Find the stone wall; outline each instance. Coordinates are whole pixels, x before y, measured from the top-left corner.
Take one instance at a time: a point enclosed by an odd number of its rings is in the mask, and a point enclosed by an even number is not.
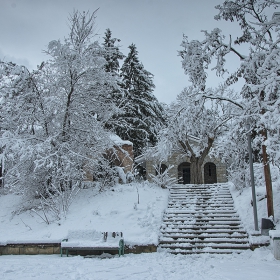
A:
[[[43,243],[39,244],[29,243],[25,243],[23,244],[9,244],[0,246],[0,255],[29,255],[48,254],[60,254],[60,243]]]
[[[55,254],[61,254],[61,243],[23,243],[21,244],[14,244],[0,245],[0,255],[29,255],[50,254],[48,255]],[[145,245],[137,245],[131,246],[125,245],[125,254],[134,253],[132,254],[148,253],[157,251],[157,246],[153,244],[147,244]],[[104,252],[102,250],[98,251],[78,250],[69,250],[69,255],[80,255],[84,256],[89,255],[100,255]],[[111,250],[109,249],[105,251],[111,254],[118,254],[118,250]],[[63,255],[65,255],[65,250],[63,250]]]
[[[133,149],[133,145],[124,144],[120,147],[118,146],[114,146],[114,149],[107,151],[106,155],[105,155],[113,164],[115,166],[123,167],[124,172],[126,173],[132,171],[134,159]],[[93,181],[93,175],[91,171],[86,170],[85,175],[85,181]]]
[[[114,159],[114,165],[117,166],[123,167],[125,173],[132,171],[134,158],[133,150],[133,146],[132,145],[124,144],[121,148],[117,147],[115,147],[116,151],[116,155]]]
[[[170,177],[174,177],[178,179],[178,167],[181,163],[186,162],[190,162],[189,158],[184,156],[183,158],[179,152],[174,152],[172,156],[165,162],[161,162],[167,166],[172,166],[173,164],[173,167],[169,172]],[[212,162],[216,165],[217,181],[218,183],[222,183],[227,182],[226,169],[226,164],[221,162],[220,160],[215,158],[211,158],[207,156],[204,161],[202,171],[202,177],[204,177],[204,164],[208,162]],[[154,174],[156,174],[154,166],[157,163],[152,161],[147,161],[146,164],[146,169],[147,179],[151,181],[151,177],[150,174],[156,175]]]

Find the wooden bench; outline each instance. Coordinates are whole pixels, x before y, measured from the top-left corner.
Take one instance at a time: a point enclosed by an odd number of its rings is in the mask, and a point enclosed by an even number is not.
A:
[[[61,258],[64,251],[68,258],[69,250],[84,251],[106,251],[117,250],[119,255],[124,255],[124,241],[122,232],[102,232],[90,230],[73,230],[68,232],[68,238],[61,240]]]

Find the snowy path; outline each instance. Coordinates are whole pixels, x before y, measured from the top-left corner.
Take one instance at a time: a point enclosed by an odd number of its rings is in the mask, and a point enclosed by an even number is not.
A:
[[[239,255],[235,254],[229,255],[211,255],[205,254],[196,256],[174,255],[163,253],[158,253],[135,255],[125,255],[123,258],[115,257],[111,259],[101,259],[76,257],[62,258],[58,255],[46,256],[0,256],[0,280],[10,280],[19,279],[23,280],[32,279],[48,280],[91,279],[97,280],[106,279],[112,279],[116,280],[121,279],[171,279],[218,280],[222,279],[232,280],[253,279],[280,280],[280,261],[275,260],[269,249],[265,248],[261,248],[253,252],[247,251]]]

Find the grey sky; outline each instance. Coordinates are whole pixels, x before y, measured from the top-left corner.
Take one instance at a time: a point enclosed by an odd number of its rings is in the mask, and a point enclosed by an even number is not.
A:
[[[216,22],[213,17],[217,12],[214,6],[223,2],[223,0],[0,0],[0,32],[1,36],[0,47],[0,59],[10,60],[25,65],[30,68],[35,68],[42,60],[46,59],[42,51],[52,39],[63,39],[68,33],[68,27],[67,18],[74,8],[80,11],[93,11],[98,8],[96,23],[97,23],[97,39],[102,40],[106,28],[110,28],[113,36],[121,39],[121,50],[126,55],[130,44],[134,42],[139,52],[139,57],[147,70],[154,74],[154,80],[156,88],[154,93],[161,102],[169,103],[174,100],[184,87],[189,85],[188,78],[184,73],[177,52],[180,48],[183,32],[191,39],[203,39],[201,29],[211,30],[216,27],[225,30],[225,34],[234,33],[237,25],[225,22]],[[217,86],[219,81],[214,75],[210,74],[208,84],[210,86]]]

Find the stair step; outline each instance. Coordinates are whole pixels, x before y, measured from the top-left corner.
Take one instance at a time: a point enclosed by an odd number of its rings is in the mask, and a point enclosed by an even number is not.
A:
[[[170,227],[172,226],[176,228],[188,227],[192,227],[197,226],[204,227],[208,225],[212,228],[213,226],[224,227],[234,227],[239,226],[237,227],[242,227],[242,226],[241,222],[237,222],[233,221],[233,223],[218,223],[220,224],[212,223],[210,224],[206,222],[187,221],[182,221],[184,222],[178,221],[173,221],[166,220],[168,221],[165,221],[161,224],[165,227]]]
[[[192,239],[194,238],[199,239],[218,238],[222,238],[220,237],[227,238],[247,238],[248,240],[248,235],[246,234],[228,234],[230,233],[224,234],[226,233],[218,234],[215,233],[211,234],[207,234],[203,233],[199,234],[180,234],[176,235],[172,233],[170,234],[165,234],[167,233],[163,234],[160,240],[165,240],[165,238],[169,238],[176,239],[181,238]]]
[[[171,245],[178,244],[179,246],[183,245],[188,244],[203,244],[208,245],[209,243],[214,244],[247,244],[248,246],[248,238],[239,239],[221,238],[210,238],[202,240],[188,239],[179,239],[175,240],[169,239],[161,239],[159,243],[162,245],[173,244]]]
[[[222,222],[222,221],[226,222],[230,221],[231,222],[237,222],[241,223],[240,219],[234,217],[229,219],[230,218],[224,218],[216,217],[212,219],[207,218],[203,217],[198,217],[192,218],[194,217],[190,217],[187,219],[183,219],[179,217],[175,217],[167,219],[165,218],[164,217],[163,222],[167,222],[174,223],[180,222],[185,223],[190,222],[190,223],[194,221],[209,222],[213,221],[213,222],[217,221],[218,222]]]
[[[194,197],[182,196],[178,197],[169,197],[170,202],[175,201],[186,203],[212,203],[216,202],[220,204],[220,203],[227,202],[233,202],[232,197],[217,197],[219,196],[213,197],[215,196],[207,197]]]
[[[236,211],[232,210],[225,210],[217,211],[219,210],[211,211],[207,210],[203,211],[189,210],[176,210],[168,209],[166,212],[166,214],[202,214],[206,216],[210,215],[210,216],[214,214],[218,215],[229,214],[237,214]]]
[[[204,193],[211,194],[222,194],[226,193],[227,194],[231,194],[229,190],[228,189],[220,190],[203,189],[183,189],[179,190],[172,190],[168,191],[172,194],[183,193],[192,193],[199,194],[199,195]]]
[[[233,199],[227,184],[212,184],[208,185],[176,185],[170,189],[168,207],[163,217],[163,223],[161,228],[160,247],[173,254],[214,253],[225,253],[240,252],[245,249],[249,249],[248,235],[242,226],[239,216],[235,210]]]
[[[168,207],[172,206],[173,205],[178,205],[188,207],[218,207],[216,208],[225,207],[234,207],[234,205],[232,202],[228,201],[225,203],[221,201],[220,203],[216,201],[195,201],[177,200],[173,200],[169,202],[168,203]],[[221,204],[222,203],[224,204]]]
[[[163,218],[163,222],[169,223],[180,224],[193,224],[197,222],[210,223],[214,223],[218,222],[219,223],[223,223],[227,224],[228,222],[233,223],[241,223],[240,218],[239,220],[238,216],[228,217],[222,217],[198,216],[189,216],[175,215],[177,214],[169,216],[171,215],[166,216],[166,214]]]
[[[232,198],[231,196],[227,196],[211,195],[212,196],[208,195],[209,196],[205,195],[201,196],[195,195],[183,195],[177,194],[179,195],[169,195],[169,199],[183,199],[192,201],[193,200],[211,200],[209,199],[214,200],[231,200],[232,202]]]
[[[203,209],[207,208],[215,210],[219,210],[222,208],[233,208],[235,209],[232,204],[222,204],[222,201],[220,205],[221,206],[212,206],[218,203],[216,201],[210,204],[205,202],[195,203],[181,202],[183,203],[176,201],[170,201],[168,207],[166,211],[167,212],[169,208],[181,206],[181,207],[186,208],[187,211],[190,207],[194,212],[197,209]]]
[[[233,223],[235,223],[241,225],[241,221],[237,219],[225,220],[219,219],[221,220],[215,220],[197,219],[192,220],[172,219],[163,219],[163,224],[168,225],[180,226],[185,225],[193,225],[197,223],[203,223],[205,224],[211,222],[210,224],[212,225],[216,224],[217,225],[221,225],[228,224],[228,222]],[[215,224],[217,223],[215,222],[221,222],[219,223]],[[221,223],[222,222],[224,223]]]
[[[228,195],[232,195],[231,194],[229,190],[219,191],[203,190],[188,190],[172,191],[172,189],[169,193],[173,195],[173,194],[177,195],[175,194],[188,194],[203,195],[207,194],[208,195],[215,195],[220,194],[224,195],[224,194]]]
[[[229,220],[232,219],[239,219],[239,215],[235,212],[225,213],[224,210],[221,212],[214,211],[210,211],[206,213],[201,210],[197,211],[190,211],[186,212],[182,213],[180,210],[176,209],[170,209],[170,211],[169,212],[164,214],[164,218],[167,219],[174,218],[178,218],[184,220],[204,219],[210,219],[221,218]],[[182,210],[186,211],[186,209]]]
[[[220,190],[214,189],[172,189],[168,192],[173,193],[194,193],[198,194],[207,193],[211,194],[213,193],[217,194],[221,193],[225,193],[230,194],[230,193],[229,189],[218,189]]]
[[[179,226],[177,227],[172,229],[171,227],[168,227],[161,231],[162,233],[166,232],[167,233],[192,233],[196,234],[201,233],[229,233],[234,232],[243,233],[245,234],[246,232],[242,227],[238,226],[213,226],[209,227],[205,226],[200,226],[191,225],[187,226]],[[196,232],[199,231],[201,232]]]
[[[247,244],[233,244],[229,243],[217,244],[208,244],[204,246],[200,244],[200,245],[191,246],[191,245],[187,243],[185,244],[179,243],[181,244],[161,244],[160,247],[163,248],[168,248],[173,249],[171,248],[186,249],[191,250],[195,248],[196,249],[210,248],[217,249],[248,249],[250,248],[249,243]]]
[[[184,249],[178,248],[164,248],[165,250],[166,251],[171,254],[180,254],[184,255],[195,254],[206,254],[204,253],[211,254],[232,254],[233,252],[232,248],[226,249],[228,248],[222,248],[220,249],[207,247],[205,248],[192,248],[193,247],[186,249],[185,247]],[[238,249],[234,248],[234,253],[241,254],[245,250],[250,248],[244,248]]]
[[[212,229],[217,228],[224,229],[222,228],[229,229],[235,229],[242,228],[242,225],[240,224],[195,224],[197,223],[189,224],[177,224],[169,223],[165,223],[162,225],[166,228],[174,228],[179,230],[183,229],[194,228],[203,229],[210,228]]]
[[[208,198],[216,197],[225,198],[232,198],[231,194],[215,194],[211,193],[203,194],[192,193],[189,193],[185,194],[170,194],[169,197],[171,198],[175,197],[178,198],[182,197],[193,198],[191,197]]]
[[[227,188],[206,188],[200,187],[202,188],[172,188],[168,191],[173,192],[189,192],[196,191],[197,193],[202,192],[227,192],[231,191]]]
[[[238,222],[222,221],[210,221],[206,222],[202,221],[196,221],[192,223],[179,223],[165,222],[164,224],[168,226],[169,225],[177,226],[194,225],[207,225],[211,226],[215,225],[220,226],[220,225],[235,226],[241,226],[241,224],[238,220]]]
[[[193,196],[193,197],[184,196],[180,196],[176,197],[172,196],[173,197],[169,197],[170,202],[171,201],[175,201],[187,203],[212,203],[216,202],[220,204],[220,203],[227,202],[233,202],[232,197],[222,197],[218,196],[204,197],[197,197]]]
[[[211,234],[219,234],[217,235],[224,234],[224,235],[231,234],[233,235],[238,234],[248,234],[241,228],[230,229],[226,228],[206,228],[202,230],[197,229],[193,228],[186,228],[179,230],[181,229],[171,228],[167,228],[164,232],[162,229],[161,233],[162,235],[166,234],[183,235],[192,235],[196,234],[198,236],[202,234],[210,235]]]
[[[172,186],[173,187],[169,189],[183,189],[200,188],[215,188],[213,189],[222,188],[227,188],[228,190],[228,186],[227,183],[223,183],[225,184],[218,184],[208,185],[210,184],[203,185],[199,185],[187,184],[185,185],[179,184]]]
[[[218,224],[214,223],[210,224],[206,223],[170,223],[166,222],[163,224],[164,228],[171,228],[178,229],[191,228],[198,227],[202,229],[207,228],[227,228],[231,229],[238,228],[242,228],[242,225],[239,223],[225,223],[227,224],[222,223]]]
[[[176,214],[176,212],[185,211],[190,211],[195,212],[199,214],[206,212],[209,214],[204,216],[208,216],[212,213],[218,213],[222,212],[223,213],[236,213],[234,207],[233,209],[229,208],[219,208],[221,209],[213,208],[215,209],[207,208],[201,208],[193,209],[191,206],[190,208],[184,207],[171,207],[173,208],[169,208],[169,214],[172,213]],[[219,211],[221,211],[220,212],[216,212]],[[193,214],[192,212],[191,214]]]
[[[229,192],[221,192],[205,191],[200,192],[196,191],[186,191],[182,192],[171,192],[170,191],[169,196],[180,196],[184,195],[193,196],[210,196],[230,196],[231,198],[231,193]]]
[[[218,200],[210,201],[198,201],[180,200],[171,200],[167,203],[170,205],[183,205],[195,207],[196,206],[205,205],[209,206],[216,205],[233,206],[232,199],[228,201],[216,201]]]
[[[208,206],[203,206],[205,207],[200,206],[196,207],[190,206],[189,207],[177,205],[178,206],[174,205],[170,207],[169,206],[169,210],[185,210],[202,211],[206,210],[209,211],[223,210],[228,211],[235,211],[235,208],[231,206],[212,207]]]
[[[170,201],[174,201],[194,203],[200,203],[198,202],[209,203],[217,202],[219,203],[228,202],[232,202],[232,198],[221,198],[217,197],[207,198],[196,198],[195,196],[195,199],[184,197],[178,197],[176,198],[170,198],[169,197]]]
[[[191,250],[177,249],[165,249],[168,253],[175,254],[189,255],[190,254],[206,254],[204,253],[211,254],[231,254],[233,253],[232,249],[215,249],[207,247],[202,249],[192,248]],[[241,250],[234,249],[234,253],[241,254],[246,248],[243,249]]]
[[[176,214],[168,213],[170,214],[165,214],[163,218],[163,221],[167,221],[174,222],[178,221],[185,222],[193,222],[199,220],[211,220],[222,219],[226,221],[234,221],[239,220],[239,216],[237,215],[231,215],[233,216],[225,215],[202,215],[194,215],[192,216],[188,215]]]

